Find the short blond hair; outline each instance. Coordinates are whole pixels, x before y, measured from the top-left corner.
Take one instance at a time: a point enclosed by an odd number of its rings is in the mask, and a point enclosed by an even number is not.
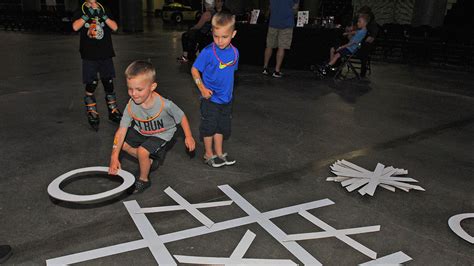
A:
[[[235,30],[235,24],[236,20],[235,15],[227,11],[223,11],[216,13],[212,18],[212,27],[214,28],[231,26],[233,30],[234,28]]]
[[[152,63],[147,61],[139,60],[137,60],[133,62],[126,68],[125,73],[126,78],[129,79],[136,77],[140,75],[145,75],[149,77],[152,82],[155,82],[156,76],[156,70]]]

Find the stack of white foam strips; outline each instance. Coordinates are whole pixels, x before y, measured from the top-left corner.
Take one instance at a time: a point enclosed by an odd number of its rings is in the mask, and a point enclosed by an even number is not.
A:
[[[338,182],[350,192],[359,189],[358,192],[362,195],[368,195],[373,196],[377,187],[379,186],[395,193],[396,188],[407,192],[411,189],[425,191],[421,186],[410,184],[419,182],[411,177],[400,177],[400,175],[408,175],[408,170],[395,168],[391,166],[387,167],[380,163],[378,163],[374,171],[370,171],[345,160],[337,160],[331,167],[332,173],[336,175],[335,177],[329,177],[325,180]]]

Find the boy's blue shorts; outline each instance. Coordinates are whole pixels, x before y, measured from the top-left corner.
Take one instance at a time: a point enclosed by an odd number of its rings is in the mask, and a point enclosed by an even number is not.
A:
[[[112,58],[96,60],[88,60],[82,59],[82,68],[83,84],[89,84],[98,79],[97,73],[99,73],[101,79],[110,79],[115,78],[115,71]]]
[[[226,140],[230,137],[231,133],[232,107],[232,102],[225,104],[218,104],[206,99],[201,99],[201,104],[200,108],[201,112],[201,123],[199,128],[200,134],[201,139],[205,137],[209,137],[218,134],[222,134]]]

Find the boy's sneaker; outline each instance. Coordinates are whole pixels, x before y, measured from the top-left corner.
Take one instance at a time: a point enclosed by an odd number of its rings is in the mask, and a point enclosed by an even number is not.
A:
[[[222,159],[214,155],[210,158],[204,158],[204,163],[214,168],[218,168],[223,166],[226,165],[226,162]]]
[[[327,65],[323,65],[321,66],[320,66],[318,70],[321,75],[326,76],[328,73]]]
[[[177,61],[183,63],[188,63],[189,61],[189,59],[185,56],[184,55],[182,56],[177,58]]]
[[[262,72],[263,75],[267,75],[268,77],[269,73],[268,68],[264,67],[264,68]]]
[[[137,179],[134,184],[134,187],[133,194],[143,193],[142,192],[151,186],[151,181],[146,182],[139,179]]]
[[[218,158],[222,159],[225,163],[225,165],[230,166],[230,165],[234,165],[236,162],[236,160],[228,155],[227,153],[223,153],[225,154],[221,154],[223,155]]]
[[[276,78],[281,78],[283,75],[281,72],[277,71],[275,71],[272,76]]]

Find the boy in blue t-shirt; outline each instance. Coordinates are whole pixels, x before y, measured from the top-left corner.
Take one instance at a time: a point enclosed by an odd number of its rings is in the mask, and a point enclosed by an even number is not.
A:
[[[324,75],[327,70],[332,68],[342,56],[348,56],[356,53],[359,48],[361,43],[367,35],[368,16],[364,14],[359,16],[357,24],[358,29],[348,43],[336,49],[331,48],[330,53],[330,59],[327,65],[323,67],[321,71]]]
[[[204,162],[210,166],[215,167],[221,167],[227,165],[234,165],[236,161],[223,152],[223,140],[228,138],[231,133],[232,103],[234,80],[234,73],[238,68],[239,51],[230,43],[236,34],[235,25],[235,16],[228,12],[225,11],[215,14],[212,20],[212,30],[214,42],[202,50],[195,62],[191,71],[194,80],[201,94],[201,115],[200,134],[204,141],[205,149]]]

